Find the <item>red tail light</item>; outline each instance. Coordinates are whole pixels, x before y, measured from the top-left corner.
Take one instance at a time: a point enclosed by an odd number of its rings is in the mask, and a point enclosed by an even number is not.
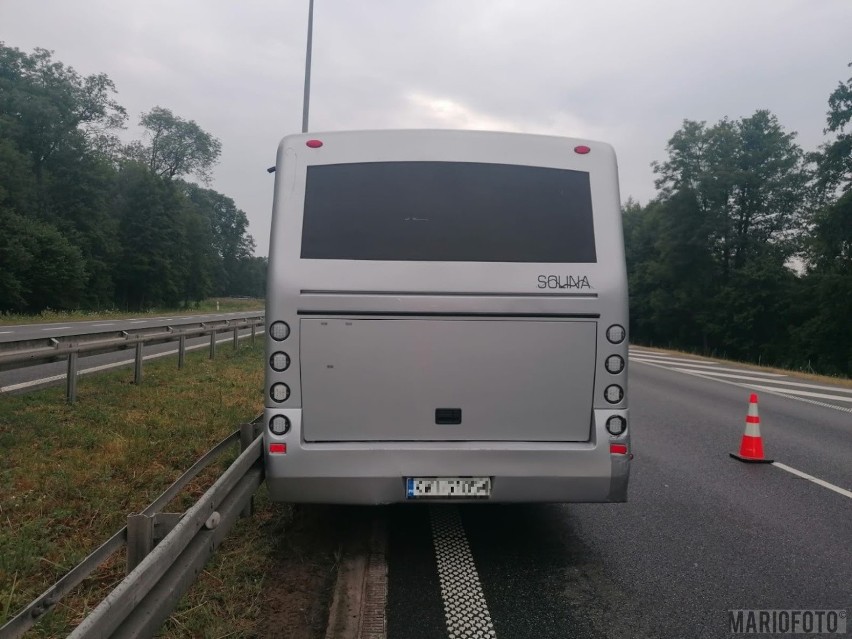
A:
[[[269,454],[286,454],[287,450],[286,443],[269,443]]]
[[[628,454],[628,449],[627,445],[623,444],[610,444],[610,454]]]

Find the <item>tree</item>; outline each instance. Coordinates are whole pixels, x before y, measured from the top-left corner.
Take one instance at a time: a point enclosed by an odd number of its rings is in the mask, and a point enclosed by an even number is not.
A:
[[[803,236],[808,199],[809,165],[793,138],[768,111],[760,111],[736,121],[725,118],[714,125],[686,120],[669,141],[667,161],[654,164],[659,196],[644,208],[631,204],[624,213],[631,298],[631,321],[634,339],[760,360],[787,358],[791,338],[790,324],[797,317],[790,304],[800,284],[786,263],[801,245],[795,242]]]
[[[115,85],[104,73],[82,77],[74,69],[52,60],[52,51],[36,48],[31,55],[0,43],[0,137],[13,141],[20,150],[29,156],[37,180],[41,181],[46,163],[57,150],[70,145],[78,148],[93,140],[99,140],[102,145],[116,129],[122,128],[126,119],[126,112],[112,97],[115,92]]]
[[[212,235],[211,239],[216,255],[216,266],[215,289],[217,294],[224,295],[240,294],[241,279],[246,274],[242,269],[242,263],[252,257],[255,246],[253,238],[248,233],[248,219],[244,211],[238,208],[232,199],[211,189],[206,189],[184,181],[178,181],[178,185],[196,210],[207,220]]]
[[[84,261],[79,250],[68,242],[58,230],[42,222],[24,217],[0,208],[0,311],[11,312],[37,312],[46,308],[61,309],[73,309],[78,307],[86,279]]]
[[[822,145],[821,152],[813,155],[818,164],[819,186],[829,194],[839,187],[846,193],[852,188],[852,130],[846,128],[852,121],[852,76],[845,83],[841,82],[828,98],[829,110],[827,114],[827,126],[824,132],[836,134],[835,140]]]
[[[147,146],[139,141],[128,146],[128,155],[134,159],[143,162],[156,174],[167,179],[194,175],[205,183],[209,183],[212,169],[221,153],[221,142],[205,131],[193,120],[185,120],[175,115],[168,109],[156,106],[150,112],[141,114],[140,124],[146,129]]]
[[[118,231],[123,253],[117,270],[117,297],[127,308],[142,309],[162,305],[176,307],[184,295],[184,283],[186,274],[183,270],[186,226],[182,223],[181,214],[185,208],[174,185],[153,174],[144,166],[128,162],[122,169],[119,178],[117,205],[120,218]]]
[[[807,184],[809,175],[805,156],[794,140],[796,134],[785,132],[773,114],[758,110],[753,116],[736,121],[724,119],[712,127],[689,121],[672,137],[667,148],[670,157],[666,162],[653,164],[658,176],[656,184],[664,201],[679,192],[691,191],[702,216],[714,254],[722,267],[722,277],[729,277],[732,270],[743,267],[749,259],[759,254],[768,243],[784,246],[790,256],[796,251],[796,245],[791,241],[801,232],[808,193]]]
[[[260,298],[265,297],[266,287],[266,278],[268,262],[266,257],[249,256],[240,260],[237,264],[235,276],[232,279],[232,287],[230,294],[236,296],[246,296]]]
[[[189,306],[190,302],[203,300],[214,291],[214,279],[216,272],[216,256],[211,229],[206,217],[194,208],[191,202],[182,195],[183,209],[181,220],[183,228],[182,233],[185,243],[185,248],[182,254],[181,272],[184,273],[183,292],[184,307]]]
[[[113,291],[111,273],[115,260],[115,226],[109,203],[115,175],[114,158],[105,149],[117,129],[122,128],[126,117],[124,110],[113,98],[115,86],[104,73],[82,77],[71,68],[53,60],[51,52],[37,48],[32,55],[0,44],[0,172],[3,176],[3,185],[0,189],[0,205],[9,211],[45,223],[26,226],[30,231],[39,228],[61,234],[64,242],[77,248],[85,263],[82,298],[75,298],[74,305],[98,306],[111,303]],[[48,299],[46,305],[57,306]]]

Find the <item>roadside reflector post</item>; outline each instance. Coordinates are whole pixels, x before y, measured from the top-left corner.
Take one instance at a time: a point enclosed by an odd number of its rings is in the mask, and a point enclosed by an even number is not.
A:
[[[216,331],[215,327],[211,329],[210,338],[210,349],[209,358],[214,360],[216,352]]]
[[[67,365],[66,386],[67,403],[71,404],[75,403],[77,392],[78,353],[75,349],[69,352]]]
[[[235,351],[238,350],[239,344],[239,327],[235,325],[233,332],[233,347]]]
[[[240,451],[243,452],[250,447],[256,436],[256,429],[255,424],[249,423],[242,423],[240,426]],[[239,515],[244,518],[248,518],[253,515],[254,505],[254,494],[249,499],[246,505]]]
[[[186,341],[186,335],[182,332],[179,338],[178,363],[178,368],[181,369],[185,366]]]
[[[137,341],[136,343],[135,366],[134,383],[138,385],[141,384],[143,375],[143,341]]]

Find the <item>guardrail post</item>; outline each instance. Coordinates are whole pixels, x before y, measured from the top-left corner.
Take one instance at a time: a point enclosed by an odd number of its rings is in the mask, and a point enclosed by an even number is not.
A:
[[[235,351],[238,350],[239,346],[239,327],[237,326],[236,325],[233,331],[233,347]]]
[[[256,436],[255,431],[255,424],[251,423],[240,424],[240,451],[243,452],[251,445]],[[243,510],[241,511],[240,516],[244,518],[250,517],[253,515],[254,505],[254,496],[252,495]]]
[[[253,345],[255,344],[256,328],[256,323],[253,322],[251,326],[251,344]]]
[[[183,513],[157,513],[150,515],[141,513],[129,515],[127,521],[127,570],[128,574],[145,558],[160,541],[166,537],[182,518]]]
[[[184,367],[185,363],[186,341],[186,336],[182,333],[179,338],[178,363],[178,368],[181,369]]]
[[[136,345],[134,383],[138,385],[141,384],[143,375],[143,341],[137,341]]]
[[[216,351],[216,331],[214,327],[210,335],[210,351],[209,358],[214,360]]]
[[[153,535],[154,527],[154,520],[153,516],[141,514],[130,514],[127,519],[127,571],[128,575],[153,549],[154,541]]]
[[[69,352],[67,365],[66,386],[66,392],[67,402],[72,404],[76,401],[77,387],[78,352],[72,350]]]

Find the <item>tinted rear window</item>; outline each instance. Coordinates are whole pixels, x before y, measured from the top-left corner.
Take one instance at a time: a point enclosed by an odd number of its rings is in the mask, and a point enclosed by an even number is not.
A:
[[[418,261],[591,263],[596,261],[589,173],[568,170],[501,164],[446,162],[380,162],[308,166],[301,257],[308,259]]]

